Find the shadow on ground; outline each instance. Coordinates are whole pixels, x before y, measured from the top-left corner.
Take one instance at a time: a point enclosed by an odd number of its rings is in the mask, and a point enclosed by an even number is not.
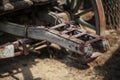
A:
[[[65,58],[69,55],[68,54],[65,49],[63,49],[59,50],[51,47],[52,48],[48,48],[51,50],[49,50],[46,48],[41,49],[40,52],[43,54],[30,54],[26,56],[22,55],[14,58],[4,59],[0,60],[0,69],[1,67],[0,72],[0,78],[11,77],[16,80],[20,80],[19,78],[15,76],[16,74],[21,73],[23,75],[23,79],[26,80],[45,80],[41,78],[34,79],[33,75],[30,69],[32,66],[36,65],[39,61],[34,60],[37,58],[42,59],[44,59],[49,58],[50,60],[50,58],[55,59],[71,67],[78,68],[76,69],[84,70],[79,67],[79,63],[75,62],[74,61],[67,58]]]
[[[15,80],[19,80],[19,78],[15,76],[16,74],[21,73],[23,76],[24,80],[43,80],[40,78],[34,79],[32,74],[30,70],[30,69],[32,66],[37,64],[38,63],[34,60],[37,56],[33,54],[31,54],[27,56],[21,56],[14,58],[0,60],[0,68],[1,66],[0,73],[0,78],[9,77],[11,77]]]
[[[58,50],[57,48],[52,48],[54,47],[49,46],[49,50],[47,46],[47,48],[43,48],[41,51],[41,53],[43,53],[45,54],[41,54],[40,57],[41,59],[48,58],[53,58],[67,65],[67,66],[76,68],[82,70],[88,69],[90,66],[86,64],[82,65],[81,63],[80,65],[80,59],[76,60],[69,58],[69,57],[71,53],[72,52],[67,52],[65,48],[62,48]],[[46,52],[46,50],[47,50],[47,51]],[[73,52],[73,54],[74,54],[74,53]],[[76,57],[76,59],[77,59],[77,58]]]
[[[105,63],[104,65],[95,67],[95,68],[97,75],[103,76],[104,77],[103,80],[120,80],[120,46],[112,55]]]

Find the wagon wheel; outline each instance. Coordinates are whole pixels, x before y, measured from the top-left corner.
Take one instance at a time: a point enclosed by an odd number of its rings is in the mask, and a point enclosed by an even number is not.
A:
[[[106,26],[105,23],[105,17],[103,8],[102,1],[100,0],[66,0],[66,4],[64,6],[64,10],[68,12],[70,15],[71,20],[74,20],[75,21],[77,25],[79,25],[83,28],[95,33],[99,35],[104,35],[105,27]]]
[[[64,12],[65,12],[69,15],[71,20],[75,21],[75,24],[80,26],[80,27],[96,34],[101,35],[103,36],[105,32],[105,25],[106,27],[105,20],[105,16],[103,7],[102,2],[101,0],[66,0],[66,2],[63,7],[64,8]],[[91,58],[89,55],[88,53],[88,55],[89,57],[84,56],[80,58],[79,59],[80,63],[84,65],[96,59],[98,57]]]

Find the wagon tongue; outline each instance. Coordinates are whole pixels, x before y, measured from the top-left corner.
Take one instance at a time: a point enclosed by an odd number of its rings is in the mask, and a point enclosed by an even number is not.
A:
[[[75,26],[70,24],[64,23],[51,27],[47,28],[43,26],[37,26],[33,27],[22,25],[15,24],[13,23],[5,22],[1,22],[0,25],[0,30],[4,32],[18,36],[27,38],[37,40],[45,40],[52,43],[55,43],[63,47],[79,54],[82,55],[89,57],[96,57],[100,55],[99,53],[103,53],[107,51],[108,49],[108,45],[109,45],[107,41],[103,38],[97,35],[91,33],[87,31]]]

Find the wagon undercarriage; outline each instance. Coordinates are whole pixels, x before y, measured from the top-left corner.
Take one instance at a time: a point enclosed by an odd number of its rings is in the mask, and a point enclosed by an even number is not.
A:
[[[30,47],[34,44],[30,44],[38,41],[43,41],[48,42],[45,44],[49,45],[53,43],[57,44],[64,48],[74,52],[79,55],[90,59],[90,60],[86,62],[86,63],[93,59],[94,59],[100,55],[108,50],[109,44],[105,38],[98,35],[100,34],[104,34],[105,26],[105,18],[101,0],[93,0],[89,1],[91,5],[86,6],[87,4],[87,0],[69,0],[64,4],[62,3],[58,5],[58,2],[57,2],[53,0],[52,4],[50,3],[45,4],[44,6],[39,4],[33,5],[35,3],[29,3],[25,6],[20,7],[14,5],[17,5],[18,3],[13,3],[14,8],[9,9],[9,8],[4,9],[2,6],[0,9],[4,11],[0,13],[1,18],[0,27],[0,32],[5,32],[1,34],[1,36],[5,33],[8,33],[13,35],[16,40],[16,41],[8,43],[4,45],[0,46],[0,58],[7,58],[12,57],[23,54],[28,54],[30,50]],[[22,2],[18,5],[25,4],[27,4],[24,0],[23,3]],[[22,47],[22,50],[18,48]],[[101,11],[102,9],[103,13]],[[20,37],[19,38],[19,39],[16,38]],[[27,0],[30,1],[32,0]],[[18,49],[20,50],[19,52]]]

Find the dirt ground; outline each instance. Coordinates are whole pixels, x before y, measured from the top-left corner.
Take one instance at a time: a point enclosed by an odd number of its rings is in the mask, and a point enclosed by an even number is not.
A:
[[[82,69],[80,68],[78,63],[73,62],[72,60],[66,59],[66,54],[64,54],[64,57],[57,56],[57,58],[50,58],[50,57],[46,49],[42,50],[41,51],[42,54],[32,54],[25,56],[24,55],[14,58],[7,59],[1,60],[0,61],[0,80],[119,80],[120,78],[120,73],[119,75],[120,69],[120,50],[119,46],[120,42],[119,34],[120,34],[119,32],[117,33],[113,31],[112,31],[106,36],[112,39],[109,39],[110,43],[113,43],[109,45],[111,45],[111,49],[105,54],[100,57],[88,65],[90,65],[90,67],[86,69]],[[60,51],[59,55],[61,53]]]

